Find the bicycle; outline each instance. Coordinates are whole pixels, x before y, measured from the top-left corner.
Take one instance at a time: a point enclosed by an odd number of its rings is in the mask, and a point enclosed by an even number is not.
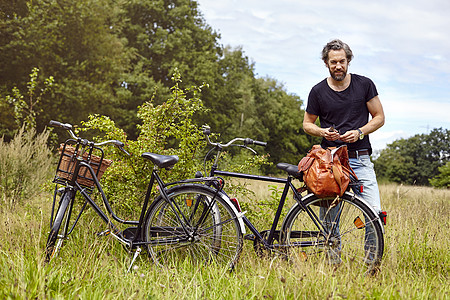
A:
[[[242,218],[244,223],[251,232],[243,238],[252,241],[255,251],[260,255],[264,251],[281,253],[285,257],[292,259],[318,261],[322,260],[331,265],[340,265],[344,263],[353,266],[358,266],[368,269],[372,272],[376,271],[381,263],[384,247],[384,229],[383,220],[367,202],[348,190],[344,193],[342,197],[320,198],[311,193],[301,196],[302,189],[297,189],[292,183],[294,179],[303,181],[297,166],[285,163],[278,163],[277,168],[288,174],[286,178],[271,177],[224,171],[218,169],[218,162],[224,149],[235,146],[244,148],[256,153],[249,145],[266,146],[265,142],[256,141],[249,138],[235,138],[224,144],[218,142],[214,143],[210,140],[211,129],[204,125],[203,132],[207,141],[212,147],[205,156],[204,163],[205,175],[207,172],[206,163],[212,152],[217,151],[209,172],[209,176],[229,177],[285,184],[272,224],[268,230],[259,231],[245,215]],[[295,202],[283,219],[280,229],[277,229],[285,202],[289,191],[292,191]],[[353,177],[350,184],[351,188],[362,188],[362,184]],[[238,200],[233,199],[236,209],[242,214]],[[203,176],[199,172],[198,177]]]
[[[138,220],[125,220],[118,217],[112,209],[99,181],[100,177],[111,162],[104,159],[103,145],[113,144],[125,154],[129,155],[121,141],[113,140],[96,143],[76,136],[72,130],[72,125],[50,120],[50,126],[64,128],[71,137],[61,147],[61,153],[54,179],[55,187],[50,223],[50,229],[45,250],[46,263],[57,256],[63,244],[73,231],[88,204],[107,225],[107,229],[97,235],[102,236],[110,235],[124,245],[130,253],[134,252],[128,271],[130,271],[142,248],[146,249],[149,255],[157,265],[172,265],[187,260],[196,263],[211,263],[226,264],[231,269],[237,261],[242,248],[243,235],[245,231],[242,217],[231,201],[222,191],[219,178],[212,177],[196,178],[168,183],[164,182],[158,173],[158,169],[171,169],[179,161],[177,156],[163,155],[146,152],[141,155],[143,159],[151,161],[154,165],[145,197]],[[71,220],[77,193],[81,195],[85,202],[81,207],[77,217]],[[95,191],[101,196],[106,212],[90,197]],[[121,231],[113,222],[118,222],[130,226]],[[157,196],[150,202],[153,186],[157,186]],[[214,184],[214,189],[204,183]]]

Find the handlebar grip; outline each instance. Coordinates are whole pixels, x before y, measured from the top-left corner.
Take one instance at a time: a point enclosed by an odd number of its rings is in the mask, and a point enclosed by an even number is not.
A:
[[[110,141],[115,145],[120,148],[122,148],[126,145],[122,142],[117,140],[115,140]]]
[[[263,147],[267,146],[267,143],[265,142],[258,141],[254,141],[255,146],[256,145],[263,146]]]
[[[211,130],[209,126],[205,125],[202,126],[204,136],[205,135],[209,135],[211,134]]]
[[[256,141],[249,138],[246,138],[244,141],[244,145],[248,145],[252,144],[261,146],[265,147],[267,144],[266,142]]]
[[[72,125],[67,123],[64,123],[66,124],[57,121],[51,120],[49,123],[50,126],[55,127],[60,127],[67,130],[72,130]]]

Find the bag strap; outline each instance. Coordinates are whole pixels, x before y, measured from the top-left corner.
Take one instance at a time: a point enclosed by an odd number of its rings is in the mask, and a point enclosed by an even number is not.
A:
[[[341,176],[342,172],[341,171],[338,167],[333,164],[332,166],[332,170],[334,178],[338,185],[340,190],[340,195],[341,195],[346,191],[342,191],[342,185]]]

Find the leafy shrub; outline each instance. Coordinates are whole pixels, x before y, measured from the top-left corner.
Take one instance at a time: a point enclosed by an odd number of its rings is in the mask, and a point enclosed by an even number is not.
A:
[[[117,148],[111,147],[104,149],[106,157],[115,161],[107,170],[102,178],[102,186],[114,208],[128,214],[139,211],[136,207],[140,207],[145,196],[147,186],[151,176],[153,165],[141,157],[142,152],[149,152],[167,155],[175,155],[179,156],[179,161],[172,170],[159,170],[159,174],[166,183],[194,177],[196,171],[202,170],[202,164],[206,142],[198,125],[193,122],[193,114],[205,110],[199,97],[202,87],[194,87],[184,90],[180,88],[181,78],[177,71],[172,78],[174,82],[170,99],[160,105],[155,106],[150,102],[146,102],[139,108],[138,113],[141,123],[138,127],[139,134],[137,140],[128,140],[125,132],[117,127],[112,119],[106,116],[94,115],[89,116],[89,121],[82,123],[81,131],[94,130],[101,132],[94,140],[116,139],[125,143],[125,148],[132,156],[127,156]],[[260,165],[267,163],[267,156],[251,156],[246,159],[240,157],[234,161],[228,157],[224,160],[227,170],[245,172],[258,169]],[[245,186],[230,184],[225,187],[227,192],[233,191],[246,192]]]
[[[195,113],[204,109],[201,101],[198,95],[202,87],[193,87],[184,91],[179,86],[181,79],[179,74],[175,73],[172,79],[174,83],[170,99],[158,106],[154,106],[150,101],[139,107],[138,116],[142,122],[138,127],[139,135],[137,140],[128,140],[124,131],[116,126],[113,120],[106,116],[91,115],[88,122],[83,122],[82,131],[96,129],[102,133],[93,139],[99,140],[115,139],[125,143],[125,148],[132,155],[128,157],[115,147],[108,147],[105,151],[106,157],[114,161],[111,167],[107,170],[102,179],[102,186],[107,194],[110,202],[116,204],[115,208],[131,212],[141,205],[151,176],[152,164],[141,157],[142,153],[149,152],[167,155],[178,155],[179,161],[171,171],[160,170],[161,177],[167,182],[194,177],[194,171],[200,169],[199,164],[200,160],[196,159],[200,149],[205,146],[205,142],[201,140],[203,136],[201,130],[192,122],[192,117]]]
[[[3,202],[10,208],[21,201],[25,201],[38,193],[42,184],[49,178],[53,160],[51,152],[47,145],[49,130],[37,135],[34,129],[25,131],[23,126],[10,142],[6,143],[2,137],[0,140],[0,192]]]
[[[447,162],[447,164],[438,168],[438,169],[440,173],[435,177],[431,179],[430,180],[430,184],[435,187],[439,187],[450,188],[450,162]]]

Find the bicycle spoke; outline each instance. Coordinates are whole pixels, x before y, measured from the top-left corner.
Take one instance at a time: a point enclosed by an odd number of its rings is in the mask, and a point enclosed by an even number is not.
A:
[[[242,234],[237,218],[227,204],[217,197],[215,191],[202,186],[194,185],[176,189],[174,193],[170,194],[170,200],[175,205],[168,205],[167,201],[161,199],[154,203],[146,221],[145,231],[149,252],[155,262],[162,265],[173,264],[186,260],[196,263],[210,263],[214,261],[221,263],[228,263],[228,266],[233,266],[238,257],[242,247]],[[180,220],[187,220],[188,224],[180,224]],[[186,227],[187,231],[179,230]],[[213,201],[214,197],[218,198]]]
[[[299,255],[300,258],[309,259],[319,259],[331,264],[338,264],[347,263],[352,265],[359,264],[366,267],[374,263],[376,264],[380,262],[383,251],[383,238],[381,228],[377,221],[377,217],[361,202],[353,197],[348,196],[342,198],[338,205],[334,207],[323,207],[321,200],[313,196],[309,196],[305,202],[308,208],[318,219],[327,233],[320,237],[320,234],[307,234],[317,232],[317,227],[303,209],[297,208],[286,217],[287,221],[283,225],[282,232],[287,232],[283,236],[283,243],[293,247],[289,251],[292,257]],[[307,232],[302,236],[302,232]]]

